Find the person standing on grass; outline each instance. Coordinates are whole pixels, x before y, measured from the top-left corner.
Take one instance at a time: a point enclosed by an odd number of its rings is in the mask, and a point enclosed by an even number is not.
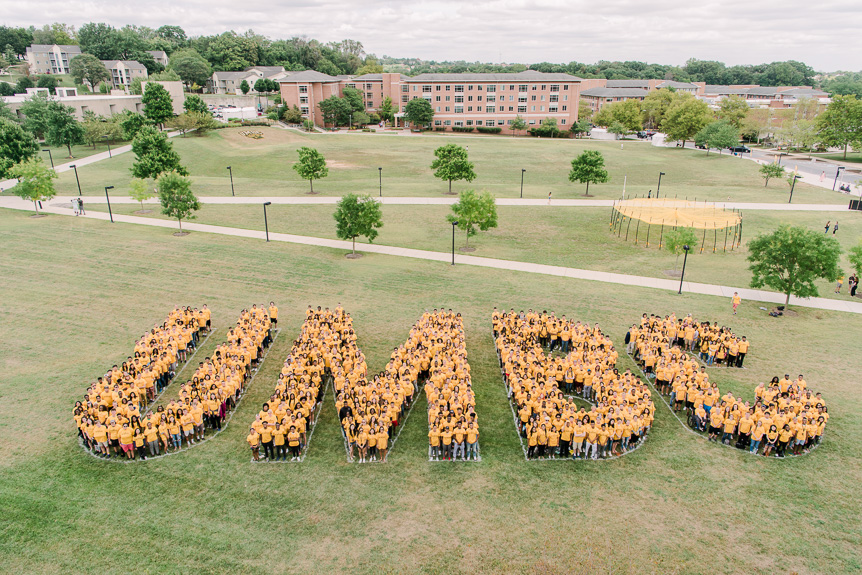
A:
[[[855,297],[858,286],[859,281],[856,275],[852,274],[848,279],[848,285],[850,292],[851,297]]]
[[[259,461],[260,436],[254,427],[251,427],[248,434],[246,439],[250,447],[252,454],[253,461]]]
[[[833,235],[835,235],[838,229],[838,221],[836,221],[833,227]]]
[[[741,341],[738,344],[738,351],[736,365],[737,368],[742,368],[744,359],[750,346],[750,342],[748,341],[746,336],[743,336]]]
[[[734,292],[733,298],[732,299],[733,315],[737,315],[737,309],[741,302],[741,299],[737,292]]]
[[[844,280],[844,276],[842,276],[838,278],[836,288],[834,293],[839,294]]]
[[[291,427],[287,435],[288,448],[289,448],[291,456],[291,461],[300,461],[300,435],[297,431],[295,426],[291,426]]]
[[[825,234],[828,234],[831,224],[831,221],[827,221],[827,223],[825,227]]]

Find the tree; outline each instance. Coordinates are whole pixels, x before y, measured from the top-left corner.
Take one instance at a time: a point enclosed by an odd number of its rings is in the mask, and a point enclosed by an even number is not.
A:
[[[201,206],[200,202],[191,189],[191,180],[183,174],[174,171],[170,171],[163,174],[157,181],[159,199],[162,206],[162,214],[178,219],[180,232],[182,232],[181,224],[183,219],[195,219],[193,212],[199,210]]]
[[[404,108],[404,119],[415,126],[425,126],[431,123],[434,115],[434,111],[430,103],[425,98],[415,98],[406,104]]]
[[[154,193],[147,184],[146,180],[139,178],[133,178],[130,183],[130,189],[129,196],[135,200],[140,202],[142,213],[144,210],[143,205],[143,201],[147,200],[154,197]]]
[[[394,118],[394,112],[393,105],[391,97],[387,96],[383,100],[379,112],[380,118],[385,121],[393,122]]]
[[[94,23],[90,22],[83,25],[78,32],[78,39],[82,52],[94,55],[97,59],[104,60],[111,60],[120,59],[122,40],[120,32],[113,27],[104,23]]]
[[[359,126],[364,126],[370,122],[370,116],[363,111],[353,112],[352,121],[353,124]]]
[[[670,253],[677,256],[675,264],[674,270],[678,269],[678,263],[679,255],[684,252],[684,245],[693,246],[697,244],[697,237],[694,229],[685,227],[679,227],[664,234],[664,245]]]
[[[512,137],[514,137],[516,131],[526,130],[527,125],[526,121],[520,116],[518,114],[511,122],[510,127],[511,132],[512,130]]]
[[[587,120],[575,122],[570,128],[570,132],[577,138],[584,134],[589,134],[591,130],[591,125]]]
[[[709,124],[700,130],[695,136],[695,143],[699,146],[706,146],[708,156],[711,148],[719,149],[720,154],[723,149],[732,147],[738,144],[739,140],[739,132],[737,128],[727,120],[719,120]]]
[[[171,126],[181,131],[184,137],[185,133],[191,131],[197,131],[198,135],[202,135],[207,131],[215,127],[216,122],[209,112],[204,113],[196,111],[190,111],[179,115],[170,121]]]
[[[211,114],[205,102],[200,96],[192,94],[192,95],[187,96],[184,102],[183,107],[186,112],[197,112],[205,114]]]
[[[313,185],[313,181],[328,176],[328,168],[324,156],[315,149],[306,147],[301,147],[297,150],[299,157],[299,161],[293,165],[293,169],[297,172],[300,177],[309,181],[310,185],[310,194],[314,194]]]
[[[768,163],[770,164],[765,164],[760,167],[759,171],[765,180],[765,187],[768,186],[768,182],[770,178],[779,178],[785,175],[785,168],[777,163]]]
[[[782,225],[776,231],[759,235],[748,244],[749,254],[749,269],[752,273],[751,287],[756,288],[767,286],[786,295],[785,305],[789,304],[790,294],[801,298],[816,297],[819,293],[814,280],[822,278],[834,282],[842,275],[839,266],[839,258],[842,250],[837,240],[822,233],[799,226]]]
[[[656,129],[660,127],[669,108],[676,98],[676,93],[667,88],[664,88],[650,92],[641,103],[644,124],[652,129]]]
[[[362,93],[357,89],[346,86],[342,91],[344,99],[349,103],[353,112],[365,111],[365,105],[363,101]]]
[[[207,81],[212,75],[212,70],[209,63],[196,50],[190,49],[182,49],[171,54],[168,69],[175,72],[188,87],[194,84],[205,85]]]
[[[338,202],[334,216],[337,225],[336,232],[339,239],[353,241],[352,251],[355,255],[355,237],[366,237],[370,243],[378,236],[377,230],[383,226],[381,204],[369,195],[360,196],[350,193],[341,198]]]
[[[835,96],[825,110],[818,118],[817,125],[820,141],[827,146],[843,147],[845,160],[849,145],[859,146],[862,142],[862,101],[851,95],[846,96]]]
[[[452,194],[452,181],[465,180],[471,183],[476,177],[474,169],[474,164],[468,161],[468,154],[466,149],[455,144],[447,144],[436,149],[434,153],[435,157],[430,167],[435,171],[433,176],[449,182],[449,189],[448,193]]]
[[[641,130],[643,126],[642,121],[641,101],[634,99],[630,99],[620,102],[614,103],[609,106],[613,120],[623,126],[627,132],[635,132]]]
[[[340,125],[344,125],[348,123],[352,110],[349,103],[344,99],[334,95],[322,101],[318,105],[321,111],[324,121],[324,125],[331,124],[335,126]]]
[[[600,109],[593,115],[592,122],[596,125],[602,127],[609,127],[614,121],[612,110],[612,105],[610,104],[604,106]]]
[[[69,154],[68,158],[73,158],[72,153],[71,146],[84,143],[84,130],[82,126],[74,116],[74,108],[66,106],[59,102],[52,101],[48,103],[47,131],[45,135],[46,143],[52,146],[66,146]]]
[[[287,123],[292,124],[297,124],[301,123],[302,119],[301,111],[295,103],[291,108],[285,108],[282,116],[282,120]]]
[[[593,110],[589,103],[584,100],[580,100],[578,107],[578,120],[584,122],[589,122],[591,119],[593,114]]]
[[[858,275],[862,275],[862,240],[857,245],[850,249],[848,254],[848,258],[854,270]]]
[[[0,81],[0,96],[10,96],[14,95],[15,91],[12,85],[6,82]]]
[[[188,171],[180,163],[180,158],[165,134],[159,131],[155,127],[147,125],[140,128],[134,138],[132,145],[132,150],[135,154],[137,159],[133,164],[131,172],[134,177],[155,179],[164,173],[174,171],[183,176],[188,175]]]
[[[712,120],[712,115],[706,102],[696,99],[690,94],[680,93],[667,111],[661,127],[671,141],[681,141],[684,147],[686,140],[692,139],[696,134]]]
[[[144,91],[142,98],[144,116],[155,124],[162,125],[165,121],[174,116],[173,105],[171,97],[167,90],[160,84],[153,82],[148,82]]]
[[[73,57],[69,63],[70,69],[70,73],[75,83],[82,85],[88,85],[91,91],[94,91],[97,85],[101,82],[110,80],[111,76],[107,69],[97,57],[91,54],[83,54]]]
[[[248,80],[243,79],[240,85],[240,90],[242,91],[243,95],[247,95],[251,88],[247,81]]]
[[[49,110],[48,105],[49,101],[44,94],[35,94],[23,102],[20,108],[20,112],[24,115],[23,127],[37,138],[42,138],[47,133],[48,127]]]
[[[10,171],[15,164],[20,164],[36,156],[39,147],[33,135],[25,130],[18,124],[5,118],[0,117],[0,179],[5,179],[11,175]]]
[[[143,126],[152,126],[152,123],[142,115],[134,113],[130,111],[127,111],[120,115],[121,118],[119,122],[124,138],[132,141]]]
[[[22,76],[16,84],[16,93],[26,93],[26,90],[35,87],[35,83],[30,77],[26,76]]]
[[[33,201],[35,210],[38,215],[38,202],[52,199],[56,194],[52,180],[58,177],[55,171],[45,165],[41,158],[32,158],[13,166],[9,172],[11,176],[19,180],[18,184],[12,189],[12,193],[25,200]]]
[[[739,130],[742,126],[743,121],[746,117],[750,108],[746,99],[739,95],[730,95],[723,98],[720,102],[717,117],[722,120],[725,120],[734,126]]]
[[[58,84],[58,79],[54,76],[49,75],[40,76],[37,80],[36,85],[39,88],[47,88],[50,94],[54,94],[56,88]]]
[[[573,182],[586,183],[586,187],[585,196],[589,196],[589,187],[590,183],[605,183],[610,180],[608,172],[604,167],[604,158],[600,151],[592,150],[586,150],[571,161],[572,168],[568,174],[569,181]]]
[[[451,206],[452,214],[447,215],[447,220],[451,223],[457,222],[457,227],[466,233],[465,248],[469,247],[469,238],[475,235],[480,231],[486,231],[491,228],[497,228],[497,214],[495,198],[488,190],[478,194],[472,189],[462,191],[459,195],[459,201]]]

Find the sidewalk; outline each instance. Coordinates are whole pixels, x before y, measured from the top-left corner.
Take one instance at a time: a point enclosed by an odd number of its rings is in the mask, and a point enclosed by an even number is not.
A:
[[[680,286],[679,281],[581,269],[455,254],[455,263],[460,264],[545,275],[549,275],[630,286],[676,291]],[[785,296],[777,293],[738,287],[688,282],[683,282],[682,288],[684,292],[731,298],[735,291],[745,300],[774,304],[782,304]],[[420,250],[373,244],[361,244],[362,252],[450,263],[452,255],[448,253]],[[862,314],[862,303],[822,298],[802,299],[791,297],[790,303],[796,306]],[[351,242],[278,233],[269,233],[270,241],[282,242],[344,250],[351,250]],[[188,222],[183,225],[185,230],[264,240],[266,232]],[[172,221],[124,215],[114,215],[115,222],[120,222],[171,229],[176,229],[177,224]],[[28,211],[32,211],[32,204],[17,198],[0,197],[0,207]],[[44,212],[70,216],[69,208],[52,206],[43,207]],[[86,217],[93,219],[108,220],[109,214],[101,212],[90,212]]]
[[[341,198],[337,196],[307,196],[249,197],[217,196],[213,197],[203,196],[198,198],[203,204],[222,205],[257,205],[265,202],[287,205],[334,205]],[[839,204],[803,204],[769,203],[716,202],[716,208],[747,210],[782,211],[837,212],[847,212],[849,207]],[[566,199],[552,200],[550,204],[544,199],[498,198],[496,202],[498,206],[518,206],[573,207],[577,208],[600,207],[610,208],[615,204],[615,200],[583,199]],[[384,197],[375,198],[385,205],[452,205],[458,201],[457,197]],[[140,202],[127,196],[111,196],[111,204],[131,204]],[[76,196],[57,196],[51,201],[51,205],[67,204]],[[89,204],[98,204],[107,203],[103,196],[84,196],[85,202]],[[144,204],[158,204],[158,198],[144,200]]]

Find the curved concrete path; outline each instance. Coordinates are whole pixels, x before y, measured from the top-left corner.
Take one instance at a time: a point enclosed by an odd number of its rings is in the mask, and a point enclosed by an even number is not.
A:
[[[456,254],[455,262],[459,264],[546,275],[550,275],[631,286],[678,291],[679,281],[541,264]],[[687,282],[683,282],[682,290],[686,292],[729,298],[737,291],[744,300],[776,304],[784,303],[784,296],[778,293],[739,287]],[[361,251],[365,252],[451,263],[452,257],[450,253],[421,250],[374,244],[361,244]],[[862,303],[824,298],[812,298],[802,299],[791,296],[790,303],[796,306],[862,314]],[[278,233],[269,233],[269,239],[274,241],[346,250],[351,249],[351,242],[321,238]],[[266,232],[245,229],[188,222],[183,225],[186,230],[264,240]],[[176,229],[174,221],[126,215],[114,215],[115,222],[129,223],[171,229]],[[1,197],[0,207],[28,211],[33,210],[32,203],[16,197]],[[69,208],[50,205],[43,208],[44,212],[73,217]],[[93,219],[108,220],[109,214],[102,212],[89,212],[85,217]]]

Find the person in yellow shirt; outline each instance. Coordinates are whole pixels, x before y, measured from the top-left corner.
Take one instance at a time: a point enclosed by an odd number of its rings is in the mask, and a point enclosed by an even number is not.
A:
[[[359,427],[357,432],[356,439],[357,448],[359,455],[359,463],[365,463],[368,451],[368,442],[369,438],[368,434],[363,427]]]
[[[377,450],[380,455],[381,462],[386,462],[388,443],[388,433],[383,425],[378,430],[376,434],[377,446]]]
[[[450,426],[445,426],[441,433],[441,437],[443,453],[444,460],[451,460],[452,456],[452,449],[453,433],[449,427]]]
[[[280,423],[276,423],[275,427],[272,432],[273,438],[273,446],[275,454],[275,461],[280,461],[278,460],[286,461],[286,455],[285,436],[287,430],[282,427]]]
[[[291,461],[300,461],[300,435],[297,431],[295,426],[291,426],[287,436],[287,442],[291,455]]]
[[[744,359],[748,351],[750,343],[744,335],[738,345],[738,352],[736,366],[738,368],[742,368],[743,366]]]
[[[260,436],[255,428],[251,427],[248,434],[246,438],[252,452],[253,461],[259,461]]]
[[[131,427],[130,428],[128,423],[124,423],[118,433],[118,438],[121,449],[128,459],[134,459],[134,439],[133,441],[134,433]]]
[[[733,315],[737,315],[737,309],[741,302],[741,299],[737,292],[734,292],[734,294],[732,300]]]
[[[274,460],[273,438],[272,429],[267,421],[263,421],[260,431],[261,442],[264,452],[264,458],[270,461]]]
[[[749,452],[753,454],[757,454],[759,448],[762,440],[766,432],[763,425],[762,421],[758,421],[754,429],[751,434],[751,442]]]
[[[155,456],[160,455],[158,429],[154,426],[152,421],[148,421],[146,428],[142,431],[151,456]]]
[[[137,456],[143,461],[147,459],[146,456],[145,440],[141,427],[135,428],[133,440],[134,441],[135,451],[137,452]]]
[[[471,459],[474,461],[478,460],[478,439],[479,433],[478,429],[472,421],[468,423],[466,431],[466,456],[467,460]]]
[[[437,426],[432,426],[429,431],[428,435],[429,439],[429,458],[434,461],[438,461],[439,454],[440,448],[440,432]]]
[[[527,458],[532,460],[535,456],[538,443],[538,431],[537,426],[534,422],[527,432],[528,445]]]

